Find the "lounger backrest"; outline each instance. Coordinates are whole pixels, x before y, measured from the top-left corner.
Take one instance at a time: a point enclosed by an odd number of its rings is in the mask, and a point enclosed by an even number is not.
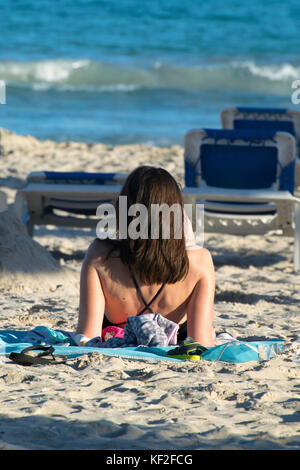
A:
[[[249,130],[250,129],[267,130],[276,132],[278,131],[289,132],[295,137],[298,149],[298,155],[300,155],[300,112],[281,108],[259,108],[239,107],[237,108],[230,108],[222,110],[220,114],[222,126],[225,129]]]
[[[125,174],[117,173],[99,173],[77,172],[61,172],[46,171],[42,172],[31,172],[27,177],[27,182],[37,183],[58,184],[93,184],[97,185],[112,184],[120,184],[120,182],[125,180],[126,176]]]
[[[289,133],[280,133],[255,131],[235,130],[203,129],[189,131],[185,137],[185,186],[200,186],[204,184],[215,187],[238,189],[260,189],[267,188],[286,189],[293,193],[294,184],[295,140]]]
[[[69,213],[87,215],[95,215],[98,206],[100,202],[113,203],[112,197],[103,196],[99,200],[99,192],[97,197],[93,198],[84,196],[84,193],[77,194],[75,189],[72,195],[72,188],[76,188],[76,186],[116,186],[118,193],[128,174],[123,173],[99,173],[77,172],[57,172],[47,171],[31,172],[27,177],[27,183],[33,185],[39,186],[40,196],[44,210],[48,213],[58,209]],[[57,185],[57,193],[51,196],[45,196],[48,185]],[[68,196],[61,194],[61,187],[68,186],[70,191]]]

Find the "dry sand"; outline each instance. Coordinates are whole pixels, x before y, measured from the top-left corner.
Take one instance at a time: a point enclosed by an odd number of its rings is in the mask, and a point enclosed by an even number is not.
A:
[[[98,353],[71,360],[65,365],[51,365],[25,368],[0,356],[0,449],[299,449],[300,439],[300,371],[300,340],[299,336],[300,278],[292,269],[293,240],[274,235],[238,237],[206,233],[205,244],[213,255],[216,271],[215,328],[219,331],[224,329],[237,338],[247,340],[267,339],[277,337],[287,341],[287,352],[267,362],[236,364],[201,362],[192,363],[148,362],[110,357]],[[182,183],[183,179],[183,149],[178,146],[163,149],[140,145],[115,147],[98,144],[41,142],[31,137],[23,137],[1,130],[0,189],[7,194],[9,210],[0,214],[0,301],[1,329],[29,330],[41,325],[69,331],[75,329],[78,315],[78,293],[80,268],[85,251],[95,234],[90,230],[75,230],[52,227],[37,228],[34,239],[30,239],[22,226],[15,218],[11,209],[16,190],[23,186],[27,174],[32,170],[89,171],[129,171],[141,164],[152,164],[166,168]]]

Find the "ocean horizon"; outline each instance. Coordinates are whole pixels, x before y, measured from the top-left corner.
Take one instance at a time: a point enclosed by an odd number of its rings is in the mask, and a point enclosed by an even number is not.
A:
[[[66,140],[113,144],[144,144],[166,146],[183,143],[184,134],[191,128],[220,128],[220,112],[224,107],[251,106],[298,108],[291,102],[292,82],[300,78],[300,38],[297,20],[300,15],[300,5],[294,0],[283,2],[268,0],[262,4],[258,0],[245,4],[232,0],[225,4],[219,0],[203,4],[199,1],[150,1],[126,0],[122,2],[85,0],[71,1],[46,0],[41,3],[37,0],[16,2],[7,0],[1,8],[0,26],[5,43],[0,50],[0,79],[6,84],[6,105],[0,105],[0,126],[20,134],[29,134],[41,139]]]

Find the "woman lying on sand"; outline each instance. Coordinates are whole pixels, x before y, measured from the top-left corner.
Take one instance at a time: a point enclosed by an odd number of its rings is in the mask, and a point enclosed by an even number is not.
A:
[[[214,268],[211,256],[207,249],[194,245],[186,246],[187,232],[178,239],[173,236],[175,232],[174,223],[175,217],[170,217],[171,235],[169,239],[159,238],[151,240],[151,222],[148,229],[147,238],[133,238],[96,240],[90,245],[83,263],[81,273],[79,318],[77,332],[89,338],[100,336],[103,328],[109,325],[116,325],[124,327],[127,317],[151,312],[158,313],[170,320],[187,328],[187,335],[204,346],[213,346],[215,335],[213,327],[213,311],[215,284]],[[128,177],[119,196],[116,206],[116,211],[118,215],[120,196],[127,196],[127,208],[136,203],[145,205],[150,215],[152,204],[179,205],[182,222],[184,218],[183,200],[180,186],[165,169],[143,166],[134,170]],[[164,221],[159,218],[159,227],[161,235]],[[128,216],[128,225],[135,219]]]

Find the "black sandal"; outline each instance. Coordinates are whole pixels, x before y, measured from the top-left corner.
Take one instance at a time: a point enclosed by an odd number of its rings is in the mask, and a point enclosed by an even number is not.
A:
[[[32,346],[26,348],[20,353],[11,352],[8,358],[20,365],[26,366],[33,365],[56,364],[61,364],[66,362],[66,358],[60,361],[57,361],[53,354],[54,350],[53,346],[45,346],[38,345]],[[41,350],[44,352],[41,352],[35,356],[30,355],[25,353],[34,350]],[[53,358],[46,358],[47,355],[51,355]]]

